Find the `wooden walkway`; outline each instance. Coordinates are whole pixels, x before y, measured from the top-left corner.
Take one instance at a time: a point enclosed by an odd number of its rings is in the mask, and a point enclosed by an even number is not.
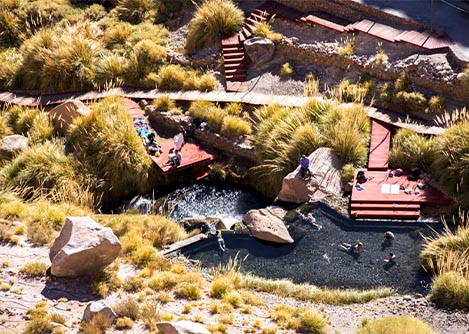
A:
[[[141,90],[129,88],[115,88],[110,90],[101,92],[92,91],[90,92],[79,92],[52,94],[43,94],[0,92],[0,103],[11,104],[35,107],[44,107],[56,105],[63,103],[71,99],[76,99],[82,101],[92,101],[104,98],[110,96],[119,96],[138,100],[143,99],[152,100],[163,96],[167,96],[171,99],[177,101],[207,101],[219,103],[227,103],[234,102],[258,106],[276,104],[288,107],[303,107],[310,99],[321,100],[323,99],[320,97],[311,98],[309,97],[265,94],[251,92],[247,93],[218,91],[210,92],[206,93],[197,91],[170,91],[148,90]],[[419,133],[429,135],[439,135],[444,132],[444,128],[429,125],[425,121],[413,120],[410,124],[406,119],[406,117],[399,113],[367,106],[366,110],[369,117],[397,127],[411,129]]]
[[[370,147],[368,166],[368,170],[387,170],[388,166],[389,154],[391,142],[391,125],[378,120],[372,119],[372,125]]]

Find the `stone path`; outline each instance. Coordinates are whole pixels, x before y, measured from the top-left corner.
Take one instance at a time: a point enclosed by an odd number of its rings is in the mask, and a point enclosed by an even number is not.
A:
[[[216,91],[210,92],[188,91],[160,91],[156,89],[150,90],[141,90],[129,88],[115,88],[107,91],[99,92],[94,91],[86,92],[77,92],[56,94],[22,93],[0,92],[0,102],[26,106],[40,106],[44,107],[63,103],[70,99],[75,99],[83,101],[91,101],[111,96],[120,96],[135,99],[155,99],[167,95],[170,99],[178,101],[196,101],[200,100],[221,103],[227,103],[234,102],[258,106],[276,104],[288,107],[303,107],[310,99],[322,100],[321,97],[310,98],[310,97],[282,95],[275,95],[250,92],[245,93],[235,92]],[[433,126],[422,120],[409,119],[402,114],[395,112],[379,109],[372,107],[367,107],[367,112],[370,118],[377,119],[383,122],[402,128],[408,128],[420,133],[430,135],[439,135],[445,130],[439,127]]]

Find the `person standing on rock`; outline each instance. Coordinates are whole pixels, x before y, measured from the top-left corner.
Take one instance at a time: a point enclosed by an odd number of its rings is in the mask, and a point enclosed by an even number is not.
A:
[[[302,155],[300,159],[300,172],[301,178],[305,179],[307,177],[305,176],[311,177],[310,164],[310,160],[307,156],[303,155]]]

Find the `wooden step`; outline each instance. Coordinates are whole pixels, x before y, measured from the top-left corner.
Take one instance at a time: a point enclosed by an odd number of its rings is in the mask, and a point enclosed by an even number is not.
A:
[[[241,46],[237,47],[223,47],[223,52],[224,54],[229,53],[235,53],[244,52],[244,48]]]
[[[246,19],[246,24],[251,26],[255,28],[256,25],[262,21],[255,20],[257,19],[250,17]]]
[[[239,74],[235,75],[226,75],[226,80],[229,81],[245,81],[246,77],[246,75],[244,74]]]
[[[235,63],[239,63],[244,62],[245,58],[244,57],[230,58],[226,58],[225,56],[224,61],[225,64]]]
[[[408,204],[380,203],[351,203],[351,209],[354,210],[389,210],[387,209],[394,210],[400,210],[404,211],[409,210],[419,210],[420,208],[420,204]]]
[[[351,218],[363,218],[386,219],[418,219],[420,216],[420,210],[407,211],[397,210],[351,210]]]
[[[245,29],[247,29],[251,34],[251,36],[254,32],[256,28],[255,27],[255,23],[254,25],[252,24],[245,23]]]
[[[225,74],[228,75],[238,75],[245,74],[244,66],[243,68],[227,69],[225,69]]]
[[[260,15],[255,13],[251,13],[250,17],[251,17],[259,22],[261,22],[266,21],[266,17]]]
[[[238,53],[234,53],[224,54],[224,58],[227,59],[240,58],[244,58],[244,52],[236,52]]]
[[[267,12],[259,9],[255,9],[253,13],[254,14],[258,16],[263,17],[265,19],[266,19],[271,15]]]
[[[225,64],[225,70],[228,69],[243,69],[245,68],[244,63],[234,63],[232,64]]]

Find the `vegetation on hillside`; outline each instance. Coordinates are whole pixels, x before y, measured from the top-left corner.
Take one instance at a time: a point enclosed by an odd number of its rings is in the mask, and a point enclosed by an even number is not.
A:
[[[232,36],[240,30],[244,22],[244,13],[236,6],[232,0],[206,0],[197,8],[191,23],[190,21],[188,36],[186,42],[186,51],[190,53],[197,51],[204,47],[209,47],[216,43],[220,43],[222,38]]]
[[[391,316],[371,321],[367,321],[363,323],[362,327],[357,332],[357,334],[427,334],[436,334],[437,332],[433,331],[430,325],[414,317],[408,316]]]
[[[43,1],[8,0],[0,3],[0,81],[0,89],[8,90],[17,89],[39,90],[45,92],[58,92],[126,85],[141,87],[156,87],[170,89],[159,82],[167,80],[162,75],[191,76],[200,83],[188,87],[192,89],[213,90],[215,86],[213,77],[188,69],[180,67],[170,73],[164,72],[159,68],[166,63],[166,45],[169,32],[164,26],[155,24],[158,11],[162,6],[160,0],[117,0],[114,8],[106,9],[99,4],[75,6],[68,0]]]

